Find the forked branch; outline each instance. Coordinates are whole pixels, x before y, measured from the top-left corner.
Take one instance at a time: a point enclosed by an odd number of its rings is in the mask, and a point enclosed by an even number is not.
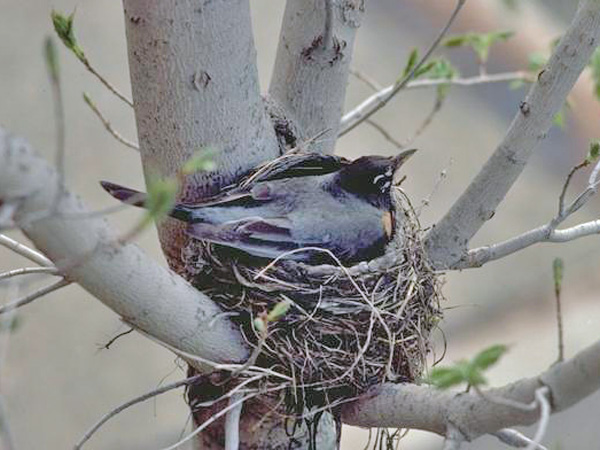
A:
[[[490,158],[466,190],[445,215],[428,234],[427,241],[430,257],[437,267],[443,268],[451,267],[465,255],[469,241],[492,215],[525,167],[531,155],[550,128],[554,116],[563,105],[568,94],[600,41],[600,0],[582,0],[573,21],[555,49],[545,69],[541,72],[526,98],[520,105],[519,109],[504,138]]]

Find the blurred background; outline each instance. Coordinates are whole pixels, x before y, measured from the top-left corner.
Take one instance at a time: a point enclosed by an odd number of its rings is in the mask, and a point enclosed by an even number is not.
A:
[[[19,450],[69,448],[103,414],[128,399],[185,375],[172,354],[135,333],[120,339],[107,350],[99,350],[113,335],[126,330],[115,315],[79,287],[70,286],[19,311],[19,326],[11,336],[7,361],[0,373],[0,385],[6,401],[10,423]],[[481,268],[446,274],[445,319],[441,326],[447,342],[446,364],[467,357],[492,344],[509,344],[510,352],[489,373],[490,383],[497,385],[539,373],[554,362],[557,355],[552,268],[554,257],[564,258],[563,307],[567,357],[600,338],[599,264],[599,238],[590,237],[567,244],[537,246]],[[130,92],[121,2],[97,2],[89,0],[0,0],[0,125],[26,138],[49,159],[54,158],[55,132],[51,93],[42,55],[43,39],[52,32],[49,16],[52,7],[67,13],[76,8],[76,33],[87,55],[105,76],[125,92]],[[421,215],[422,225],[428,227],[444,213],[500,141],[525,92],[500,84],[452,89],[443,109],[413,145],[421,150],[405,169],[408,177],[403,186],[416,204],[430,195],[443,169],[447,174]],[[67,177],[69,186],[96,210],[115,204],[99,189],[98,180],[109,179],[134,187],[144,186],[138,154],[114,141],[82,101],[82,92],[86,90],[120,132],[135,141],[134,113],[105,90],[72,56],[59,49],[67,120]],[[473,240],[473,246],[497,242],[544,223],[554,215],[565,175],[586,156],[589,139],[600,137],[600,113],[588,75],[583,76],[571,99],[573,106],[564,129],[554,127],[494,217]],[[397,78],[412,47],[426,48],[446,20],[455,3],[430,0],[379,0],[367,2],[367,13],[356,44],[353,67],[385,86]],[[524,69],[531,51],[547,52],[551,41],[561,35],[574,11],[576,2],[517,0],[515,10],[499,0],[469,1],[451,32],[515,30],[515,38],[492,48],[489,73]],[[112,420],[87,444],[90,449],[153,449],[175,442],[186,427],[187,410],[180,392],[173,392],[138,406]],[[545,442],[552,449],[596,449],[600,440],[600,394],[595,395],[552,419]],[[399,142],[410,138],[434,105],[434,90],[416,90],[402,93],[374,118]],[[252,0],[260,74],[264,90],[269,80],[284,6],[283,0]],[[393,154],[397,150],[374,129],[365,124],[338,141],[337,153],[352,157],[368,153]],[[410,431],[400,448],[425,450],[441,448],[441,439],[430,434]],[[473,55],[466,49],[443,50],[466,76],[478,73]],[[372,92],[364,83],[351,76],[346,109],[352,108]],[[342,449],[364,449],[368,432],[347,427],[343,435]],[[138,244],[164,263],[154,230],[147,230]],[[140,213],[130,210],[109,217],[116,227],[128,231]],[[26,262],[0,247],[0,271],[25,266]],[[595,199],[571,223],[597,218],[600,203]],[[504,447],[488,436],[464,447],[470,449],[497,449]],[[571,192],[581,190],[587,178],[583,173],[575,177]],[[40,278],[20,287],[21,294],[47,281]],[[9,300],[9,291],[0,284],[0,302]],[[442,333],[437,333],[437,354],[443,351]]]

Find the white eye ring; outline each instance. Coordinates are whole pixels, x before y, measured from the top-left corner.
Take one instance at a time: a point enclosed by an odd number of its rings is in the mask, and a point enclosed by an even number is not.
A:
[[[381,178],[385,178],[387,176],[384,174],[380,174],[373,178],[373,184],[377,184],[378,182]]]
[[[391,167],[389,167],[385,173],[385,176],[390,177],[393,175],[393,171]]]

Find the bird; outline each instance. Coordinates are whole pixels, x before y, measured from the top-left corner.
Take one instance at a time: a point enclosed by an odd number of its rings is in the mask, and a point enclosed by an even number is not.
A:
[[[351,160],[338,156],[306,153],[286,155],[262,167],[235,186],[224,189],[220,194],[197,203],[176,203],[168,215],[187,224],[187,234],[193,238],[236,249],[254,257],[272,259],[279,258],[311,263],[323,260],[323,253],[332,252],[344,265],[372,259],[383,254],[394,233],[394,208],[391,198],[391,191],[397,171],[417,149],[410,149],[390,157],[371,155]],[[137,206],[144,206],[145,194],[135,190],[106,181],[101,181],[102,187],[116,199]]]

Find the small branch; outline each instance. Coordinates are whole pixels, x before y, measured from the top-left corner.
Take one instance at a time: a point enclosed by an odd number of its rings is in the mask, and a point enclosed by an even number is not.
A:
[[[512,447],[517,448],[524,448],[531,444],[533,441],[529,438],[518,431],[513,429],[506,428],[492,434],[495,436],[502,442]],[[540,444],[537,444],[536,450],[548,450],[546,447]]]
[[[56,173],[48,163],[34,153],[25,141],[9,134],[0,127],[0,199],[5,202],[20,199],[14,220],[26,236],[52,260],[68,279],[77,283],[120,316],[129,325],[173,346],[218,362],[245,361],[250,353],[238,329],[225,318],[221,318],[222,310],[207,296],[148,256],[138,247],[132,244],[118,245],[118,236],[110,227],[105,219],[100,217],[83,218],[90,212],[79,197],[67,191],[59,198],[58,210],[61,214],[46,214],[56,197],[57,188]],[[44,217],[34,221],[29,220],[31,215]]]
[[[496,209],[524,169],[532,153],[544,137],[552,124],[553,118],[563,105],[565,100],[591,56],[600,41],[600,0],[582,0],[573,21],[555,49],[546,67],[539,75],[527,96],[521,104],[504,138],[495,151],[465,191],[444,216],[427,235],[426,240],[429,256],[435,267],[440,268],[451,267],[463,258],[470,240],[493,215]]]
[[[124,145],[132,149],[139,151],[139,146],[135,143],[122,136],[119,132],[114,129],[109,121],[105,117],[92,100],[87,93],[83,93],[83,97],[85,102],[90,108],[102,123],[107,131],[118,141]]]
[[[97,71],[91,64],[87,58],[81,59],[81,61],[89,72],[95,76],[106,88],[121,100],[125,103],[131,107],[134,107],[133,102],[122,93],[112,84]]]
[[[243,393],[235,393],[229,399],[229,405],[233,408],[226,414],[225,427],[225,450],[238,450],[240,441],[239,436],[240,418],[243,406]]]
[[[491,261],[497,260],[535,244],[543,242],[554,243],[563,243],[583,237],[595,234],[600,234],[600,220],[596,220],[563,229],[553,229],[552,223],[549,223],[497,244],[480,247],[469,251],[460,260],[449,268],[455,270],[479,267]]]
[[[173,450],[179,447],[193,438],[210,425],[224,415],[235,409],[246,401],[251,399],[259,395],[258,393],[247,395],[234,402],[230,402],[229,405],[212,416],[202,424],[184,438],[172,445],[168,447],[162,450]]]
[[[505,82],[509,82],[517,80],[532,81],[530,75],[525,72],[508,72],[504,73],[480,75],[466,78],[440,79],[425,79],[413,80],[406,84],[404,90],[435,87],[443,85],[457,86],[461,86],[465,87],[486,84]],[[356,107],[344,115],[341,120],[342,129],[359,119],[376,104],[382,103],[393,91],[395,85],[391,85],[384,88],[377,88],[377,92],[366,99]],[[374,82],[359,72],[354,71],[353,75],[370,86],[375,87]]]
[[[54,267],[24,267],[26,268],[21,268],[8,271],[0,274],[0,281],[3,280],[18,276],[31,274],[42,273],[53,275],[59,275],[58,270]]]
[[[389,93],[374,103],[355,120],[345,122],[346,115],[342,119],[342,128],[338,136],[342,136],[349,132],[361,123],[370,117],[386,105],[398,92],[404,88],[428,59],[444,37],[467,0],[457,0],[456,6],[447,22],[418,63],[412,69],[403,79],[393,85]]]
[[[545,386],[536,390],[535,395],[536,400],[540,408],[540,419],[538,428],[532,442],[527,446],[526,450],[534,450],[539,447],[539,445],[545,434],[551,413],[550,403],[547,397],[549,393],[549,388]]]
[[[80,440],[74,445],[74,450],[79,450],[108,420],[130,407],[162,394],[181,387],[190,385],[201,379],[203,375],[195,375],[185,379],[174,382],[148,392],[124,403],[106,414],[88,430]]]
[[[3,234],[0,234],[0,245],[5,247],[18,254],[42,266],[47,267],[54,267],[52,261],[44,256],[43,254],[32,249],[23,244],[19,243],[18,241],[14,240]],[[0,128],[0,133],[2,131]]]
[[[66,279],[62,279],[46,287],[40,289],[26,296],[7,304],[0,307],[0,315],[7,313],[30,303],[50,293],[68,285],[72,282]]]

